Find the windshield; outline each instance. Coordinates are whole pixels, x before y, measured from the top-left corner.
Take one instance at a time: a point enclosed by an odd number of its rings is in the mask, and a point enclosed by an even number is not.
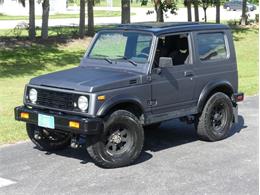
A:
[[[138,32],[100,32],[89,53],[88,58],[91,59],[97,59],[106,60],[110,64],[114,64],[114,62],[122,60],[122,61],[126,61],[130,65],[137,66],[148,62],[149,55],[153,38],[152,35]]]

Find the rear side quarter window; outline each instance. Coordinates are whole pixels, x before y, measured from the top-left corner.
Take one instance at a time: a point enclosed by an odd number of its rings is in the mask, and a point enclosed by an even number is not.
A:
[[[227,42],[225,38],[225,34],[222,32],[217,32],[215,33],[201,33],[197,35],[198,41],[198,47],[199,57],[201,61],[219,61],[223,60],[228,59],[228,51]]]

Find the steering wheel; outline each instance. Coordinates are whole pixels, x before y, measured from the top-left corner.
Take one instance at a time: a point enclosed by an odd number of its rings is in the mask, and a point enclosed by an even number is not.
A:
[[[149,54],[142,52],[140,54],[139,53],[137,57],[142,57],[143,59],[143,57],[148,59],[149,55]]]

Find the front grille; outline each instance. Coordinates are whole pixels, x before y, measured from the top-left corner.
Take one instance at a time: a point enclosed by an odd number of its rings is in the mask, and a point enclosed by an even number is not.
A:
[[[74,105],[75,95],[73,94],[63,92],[59,92],[43,89],[37,89],[38,95],[37,101],[37,105],[44,106],[52,108],[67,110],[71,111],[74,109]]]

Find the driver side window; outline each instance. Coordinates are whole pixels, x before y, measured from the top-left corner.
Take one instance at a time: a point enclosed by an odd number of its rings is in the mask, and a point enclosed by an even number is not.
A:
[[[172,58],[173,66],[183,65],[186,64],[190,64],[190,60],[189,41],[188,36],[189,36],[186,32],[182,34],[172,35],[161,37],[158,40],[158,41],[155,58],[154,62],[154,66],[158,68],[159,64],[160,57],[165,57]]]

